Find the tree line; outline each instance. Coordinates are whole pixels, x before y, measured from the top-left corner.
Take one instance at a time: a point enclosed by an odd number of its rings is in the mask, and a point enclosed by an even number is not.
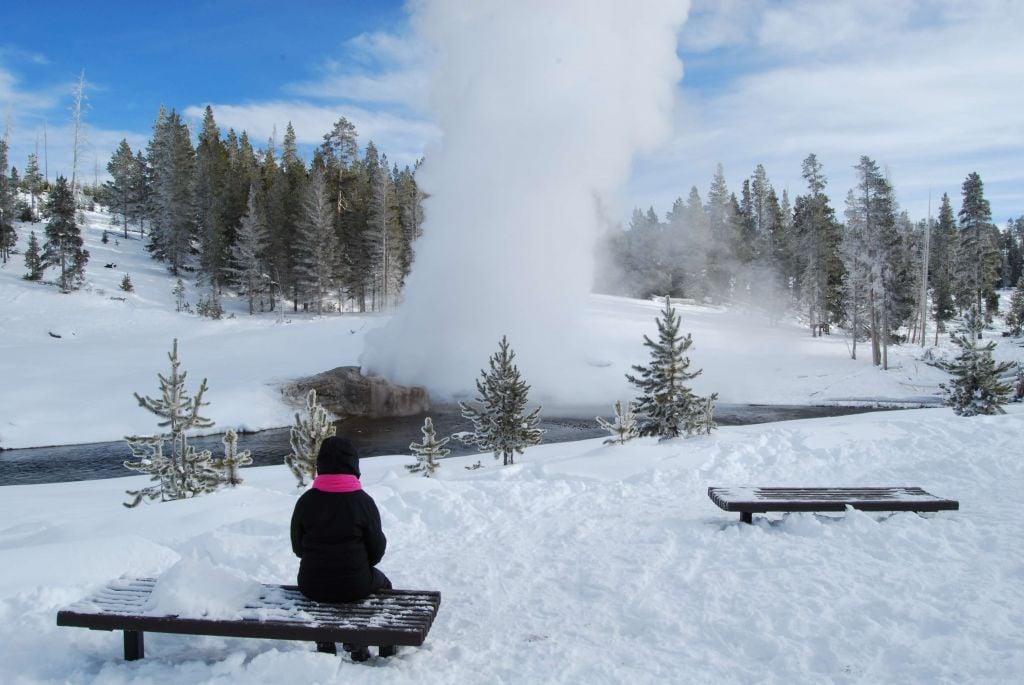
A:
[[[605,246],[613,267],[596,286],[601,290],[645,298],[667,295],[712,303],[757,304],[774,320],[789,308],[797,308],[813,335],[827,333],[832,325],[853,331],[852,357],[856,358],[858,341],[868,343],[874,364],[887,368],[887,346],[906,339],[923,342],[929,324],[937,336],[951,319],[973,306],[989,320],[998,309],[998,289],[1017,285],[1024,271],[1024,216],[1010,221],[1003,231],[995,227],[980,175],[971,172],[963,182],[960,211],[955,213],[948,193],[941,197],[937,217],[914,221],[898,206],[893,187],[874,160],[863,155],[856,166],[856,186],[847,193],[841,219],[826,192],[827,178],[817,156],[810,153],[801,165],[806,191],[791,201],[785,189],[779,197],[761,164],[742,184],[739,196],[729,190],[719,164],[704,201],[694,186],[685,200],[678,198],[662,220],[653,209],[635,209],[628,227],[610,234]]]
[[[324,137],[309,165],[300,157],[292,124],[288,124],[279,150],[273,135],[261,151],[254,148],[246,132],[221,134],[211,107],[207,107],[196,140],[178,112],[161,108],[145,150],[135,150],[123,139],[106,167],[112,179],[103,186],[100,198],[111,210],[126,240],[133,231],[148,238],[147,248],[176,275],[192,271],[215,312],[224,289],[229,288],[247,299],[250,312],[302,307],[321,313],[327,309],[379,310],[392,306],[412,265],[412,242],[421,234],[423,196],[414,180],[417,166],[399,169],[369,141],[360,157],[355,126],[342,117]]]

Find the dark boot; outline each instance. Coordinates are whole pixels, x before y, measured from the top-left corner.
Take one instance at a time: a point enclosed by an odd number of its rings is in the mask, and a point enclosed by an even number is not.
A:
[[[371,655],[368,647],[364,645],[357,645],[345,643],[343,646],[344,650],[349,653],[352,661],[358,663],[364,662],[370,659]]]

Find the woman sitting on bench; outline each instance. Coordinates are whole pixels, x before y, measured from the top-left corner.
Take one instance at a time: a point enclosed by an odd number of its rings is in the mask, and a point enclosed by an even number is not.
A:
[[[386,538],[382,531],[380,516],[374,500],[363,490],[360,482],[359,455],[351,442],[346,438],[328,437],[321,445],[317,460],[317,475],[310,489],[298,499],[291,520],[291,542],[294,553],[299,557],[298,587],[303,594],[313,600],[323,602],[345,602],[359,600],[378,590],[392,588],[391,582],[376,566],[385,554]],[[363,655],[353,651],[353,659]]]

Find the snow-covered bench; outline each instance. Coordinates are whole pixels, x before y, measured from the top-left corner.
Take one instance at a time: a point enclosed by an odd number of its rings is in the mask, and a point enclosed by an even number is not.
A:
[[[808,488],[802,487],[708,487],[708,494],[711,500],[723,510],[740,513],[741,522],[751,524],[753,513],[788,512],[843,511],[848,507],[866,511],[903,511],[930,512],[959,509],[959,501],[939,498],[917,487]]]
[[[381,657],[394,655],[396,646],[419,646],[423,643],[440,606],[440,592],[433,591],[386,590],[374,594],[359,602],[332,604],[318,603],[305,598],[295,586],[263,585],[258,602],[252,602],[232,617],[201,617],[148,614],[146,606],[157,580],[150,578],[122,578],[112,582],[92,596],[58,612],[57,625],[89,628],[96,630],[124,630],[124,659],[133,660],[144,658],[144,633],[148,631],[168,633],[307,641],[316,642],[318,651],[336,653],[335,643],[340,642],[358,646],[377,646]]]

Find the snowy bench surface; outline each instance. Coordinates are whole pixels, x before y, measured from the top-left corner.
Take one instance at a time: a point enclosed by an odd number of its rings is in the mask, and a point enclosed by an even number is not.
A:
[[[934,496],[918,487],[858,487],[854,488],[784,487],[708,487],[708,494],[711,500],[723,510],[740,513],[741,522],[752,523],[752,513],[779,512],[845,511],[846,507],[867,511],[905,511],[928,512],[959,509],[959,502]]]
[[[334,642],[363,646],[377,645],[381,656],[391,656],[396,645],[418,646],[423,643],[440,606],[440,593],[434,591],[387,590],[376,593],[361,601],[335,604],[317,603],[303,596],[295,586],[263,585],[259,601],[248,604],[235,615],[218,617],[159,615],[147,614],[147,605],[157,580],[151,578],[122,578],[111,582],[92,596],[58,612],[56,625],[105,630],[123,630],[125,660],[144,658],[143,636],[146,631],[184,634],[308,641],[316,642],[318,651],[335,653]]]

